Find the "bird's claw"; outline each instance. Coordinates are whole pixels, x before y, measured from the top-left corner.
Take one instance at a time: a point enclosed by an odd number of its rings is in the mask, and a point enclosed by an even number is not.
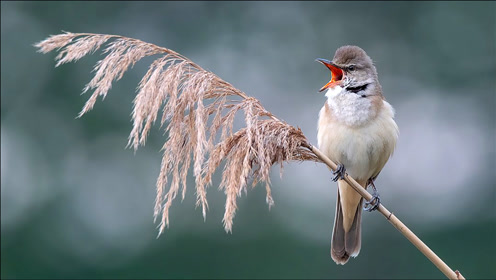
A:
[[[346,172],[344,165],[340,164],[339,163],[336,170],[331,173],[336,176],[332,179],[335,182],[339,180],[340,179],[344,179],[344,176]]]
[[[369,200],[364,202],[364,205],[363,210],[370,212],[378,209],[378,208],[380,204],[380,197],[375,186],[374,185],[372,180],[370,184],[372,186],[373,190],[372,198]]]
[[[366,201],[365,200],[364,205],[363,210],[370,212],[378,209],[380,203],[380,199],[379,195],[375,194],[374,194],[371,199],[372,200]]]

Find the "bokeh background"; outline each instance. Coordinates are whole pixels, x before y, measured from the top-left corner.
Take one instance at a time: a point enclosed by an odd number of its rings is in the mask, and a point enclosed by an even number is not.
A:
[[[336,185],[325,165],[307,162],[287,164],[281,179],[275,167],[272,176],[275,205],[270,211],[265,203],[265,189],[259,186],[240,198],[232,235],[224,233],[222,222],[225,195],[217,190],[218,178],[209,190],[210,209],[204,223],[200,209],[195,209],[195,192],[191,186],[184,201],[176,200],[171,210],[171,226],[160,238],[152,217],[155,194],[155,183],[161,159],[160,148],[165,138],[156,126],[146,146],[134,153],[125,147],[131,127],[130,116],[136,86],[154,58],[144,59],[115,84],[106,99],[81,119],[74,119],[89,95],[78,95],[92,76],[92,66],[101,58],[100,51],[75,63],[54,68],[54,53],[42,55],[32,45],[60,31],[120,34],[176,50],[262,102],[266,108],[289,123],[300,127],[312,143],[316,143],[316,117],[326,97],[316,91],[331,77],[327,69],[313,60],[318,57],[331,58],[340,45],[355,44],[365,49],[375,62],[386,98],[395,108],[400,137],[395,154],[376,181],[383,203],[401,219],[449,265],[471,279],[496,277],[496,115],[495,2],[91,2],[1,2],[1,278],[392,278],[444,278],[442,274],[378,213],[365,214],[363,220],[363,243],[360,255],[344,266],[338,266],[330,259],[329,248],[335,208]]]

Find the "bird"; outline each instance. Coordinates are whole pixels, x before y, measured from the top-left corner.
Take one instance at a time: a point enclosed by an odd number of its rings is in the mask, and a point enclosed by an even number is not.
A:
[[[319,92],[326,90],[325,95],[327,99],[319,114],[317,134],[319,148],[323,153],[337,164],[338,168],[333,172],[335,176],[332,181],[337,181],[338,187],[334,225],[332,233],[330,254],[335,263],[342,265],[346,264],[350,257],[355,257],[359,254],[361,246],[361,231],[362,197],[344,180],[344,174],[351,176],[365,189],[370,185],[374,190],[373,198],[369,201],[365,201],[365,210],[370,211],[375,210],[380,202],[374,183],[377,177],[394,151],[399,134],[399,130],[394,118],[395,110],[385,99],[378,78],[377,70],[372,60],[363,49],[357,46],[346,45],[337,49],[332,61],[320,58],[316,60],[326,66],[331,72],[331,80],[321,88]]]

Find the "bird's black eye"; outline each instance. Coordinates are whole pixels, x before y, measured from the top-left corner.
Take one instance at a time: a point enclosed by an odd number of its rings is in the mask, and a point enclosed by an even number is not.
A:
[[[355,65],[352,65],[348,66],[348,71],[354,71],[355,69]]]

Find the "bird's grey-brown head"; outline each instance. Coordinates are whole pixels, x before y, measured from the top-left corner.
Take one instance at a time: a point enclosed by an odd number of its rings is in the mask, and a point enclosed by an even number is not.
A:
[[[374,92],[380,92],[381,90],[377,75],[377,71],[371,59],[364,50],[357,46],[351,46],[347,45],[341,47],[336,50],[333,60],[331,61],[324,59],[317,59],[317,61],[325,65],[332,73],[331,81],[322,87],[320,91],[333,87],[338,85],[355,93],[364,90],[368,88],[370,94],[374,94]],[[373,87],[375,90],[370,91]]]

